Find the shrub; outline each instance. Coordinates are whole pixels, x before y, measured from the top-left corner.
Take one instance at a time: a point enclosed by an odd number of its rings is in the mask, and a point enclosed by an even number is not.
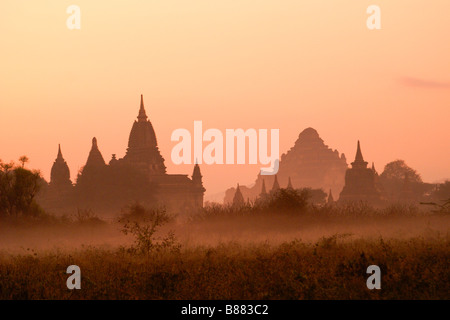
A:
[[[257,210],[263,211],[292,213],[303,213],[308,205],[308,201],[310,194],[307,189],[293,190],[295,189],[280,189],[275,192],[259,200],[254,207]]]
[[[134,246],[132,246],[127,250],[132,253],[147,254],[164,250],[179,251],[180,247],[176,240],[174,233],[170,231],[163,237],[155,236],[160,227],[170,221],[171,217],[167,213],[165,209],[148,209],[137,203],[128,207],[126,212],[123,213],[119,219],[119,222],[123,224],[122,232],[126,235],[131,234],[134,238]]]

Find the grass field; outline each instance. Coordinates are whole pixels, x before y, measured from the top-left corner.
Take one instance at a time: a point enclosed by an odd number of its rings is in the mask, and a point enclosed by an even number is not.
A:
[[[120,232],[120,226],[115,223],[96,225],[85,224],[0,227],[0,299],[448,299],[450,291],[450,217],[446,215],[429,215],[385,218],[319,218],[310,216],[296,217],[285,215],[268,215],[256,217],[224,217],[186,222],[172,222],[159,229],[161,236],[172,229],[180,246],[142,253],[130,250],[135,239]],[[381,290],[368,290],[366,268],[373,264],[381,267]],[[81,269],[81,290],[69,290],[66,286],[68,265],[78,265]]]

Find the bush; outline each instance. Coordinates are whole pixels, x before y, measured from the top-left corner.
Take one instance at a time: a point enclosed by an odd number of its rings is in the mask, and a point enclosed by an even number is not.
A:
[[[310,194],[307,189],[301,189],[297,190],[291,189],[280,189],[275,192],[259,200],[254,207],[256,210],[263,211],[268,211],[276,213],[278,212],[291,213],[296,213],[296,214],[305,212]]]
[[[137,203],[128,207],[126,211],[119,217],[119,222],[123,224],[122,232],[126,235],[131,234],[134,238],[134,245],[127,249],[130,253],[147,254],[164,250],[179,251],[180,246],[177,242],[173,232],[169,231],[167,235],[163,237],[159,237],[155,235],[159,228],[171,220],[171,218],[164,209],[148,209]]]

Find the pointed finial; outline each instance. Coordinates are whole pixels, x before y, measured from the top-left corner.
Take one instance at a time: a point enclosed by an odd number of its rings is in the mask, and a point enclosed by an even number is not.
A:
[[[104,166],[106,165],[102,155],[98,147],[97,143],[97,139],[94,137],[92,140],[92,145],[85,167],[94,166]]]
[[[288,182],[287,189],[293,189],[293,186],[291,181],[291,177],[289,176]]]
[[[58,159],[62,159],[63,158],[61,150],[60,144],[58,144],[58,152],[57,157]]]
[[[278,182],[277,175],[275,175],[274,183],[273,184],[272,191],[274,191],[280,189],[279,183]]]
[[[265,184],[265,180],[263,178],[262,186],[261,195],[266,195],[267,193]]]
[[[240,206],[244,205],[244,199],[239,187],[239,184],[237,184],[237,188],[234,195],[233,200],[233,206]]]
[[[192,177],[196,182],[198,182],[202,183],[201,181],[202,177],[198,163],[197,162],[194,166]]]
[[[146,121],[148,117],[147,117],[144,107],[143,96],[141,93],[140,110],[139,108],[138,120],[141,121]]]
[[[363,168],[367,168],[367,166],[368,162],[364,161],[362,154],[360,145],[360,141],[358,139],[357,146],[357,150],[354,162],[352,162],[352,166],[354,167]]]
[[[360,141],[358,139],[357,146],[357,152],[355,158],[355,162],[360,161],[364,161],[362,154],[360,145]]]

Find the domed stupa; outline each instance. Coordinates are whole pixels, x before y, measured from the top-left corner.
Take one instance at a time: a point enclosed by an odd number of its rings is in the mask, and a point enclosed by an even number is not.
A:
[[[151,123],[148,119],[144,106],[143,95],[141,95],[140,107],[138,116],[136,121],[134,121],[129,137],[127,152],[123,159],[123,161],[145,170],[151,175],[166,174],[166,167],[164,163],[164,159],[161,155],[158,147],[155,132]]]

